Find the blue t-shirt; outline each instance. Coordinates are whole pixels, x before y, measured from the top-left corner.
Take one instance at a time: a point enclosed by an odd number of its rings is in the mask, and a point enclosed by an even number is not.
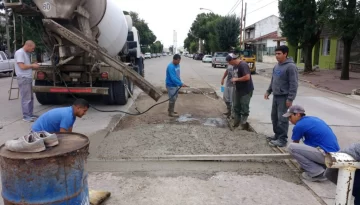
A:
[[[292,138],[293,141],[298,141],[304,137],[304,144],[313,147],[319,147],[326,152],[338,152],[340,149],[337,138],[330,127],[322,120],[316,117],[310,116],[304,116],[298,121],[293,129],[293,133]]]
[[[180,79],[180,65],[175,65],[172,63],[170,63],[167,68],[166,73],[166,86],[169,87],[179,87],[183,85],[183,84]]]
[[[50,110],[42,115],[36,120],[32,126],[32,131],[37,132],[42,131],[46,131],[51,133],[54,132],[60,132],[60,128],[66,129],[67,130],[72,127],[75,122],[76,118],[73,113],[73,109],[71,105],[70,107],[57,108]]]

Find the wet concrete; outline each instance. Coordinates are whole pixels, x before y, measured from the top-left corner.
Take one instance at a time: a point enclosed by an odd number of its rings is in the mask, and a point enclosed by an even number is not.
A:
[[[258,154],[275,153],[267,144],[264,135],[238,130],[230,131],[222,114],[225,110],[224,103],[220,100],[213,100],[206,96],[194,93],[179,95],[175,110],[180,113],[180,117],[174,118],[167,116],[167,103],[158,106],[141,116],[127,116],[123,118],[115,130],[106,137],[97,148],[95,157],[89,160],[88,169],[91,173],[89,177],[89,186],[93,189],[112,191],[112,198],[105,204],[219,204],[319,204],[314,196],[306,190],[299,178],[299,173],[295,172],[283,162],[270,160],[261,162],[222,162],[156,161],[147,161],[135,160],[135,158],[171,155],[222,154]],[[141,94],[136,103],[138,110],[142,111],[154,104],[153,100]],[[129,110],[135,113],[135,105]]]

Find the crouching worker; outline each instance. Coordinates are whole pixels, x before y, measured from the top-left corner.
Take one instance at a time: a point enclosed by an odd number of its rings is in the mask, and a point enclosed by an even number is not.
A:
[[[76,99],[73,105],[69,107],[57,108],[50,110],[43,114],[36,120],[32,126],[32,132],[38,132],[45,131],[50,133],[59,132],[72,132],[73,126],[77,117],[82,118],[86,113],[89,107],[89,103],[83,99]]]
[[[230,82],[233,77],[233,66],[229,65],[227,69],[224,73],[223,77],[221,81],[221,85],[224,85],[225,78],[226,78],[226,82],[223,95],[223,99],[225,103],[227,108],[227,113],[222,113],[228,117],[230,117],[231,116],[232,108],[233,95],[234,87],[234,83]]]
[[[333,152],[338,152],[340,148],[338,144],[337,138],[330,127],[322,120],[316,117],[310,116],[306,116],[304,108],[298,105],[294,105],[289,108],[287,112],[282,116],[288,118],[291,123],[295,125],[293,129],[292,137],[293,143],[290,143],[288,147],[288,151],[297,161],[304,170],[306,171],[302,173],[302,177],[306,180],[315,182],[318,181],[324,181],[328,179],[324,176],[325,168],[326,170],[325,161],[325,157],[326,153]],[[303,144],[299,143],[301,139],[304,139]]]

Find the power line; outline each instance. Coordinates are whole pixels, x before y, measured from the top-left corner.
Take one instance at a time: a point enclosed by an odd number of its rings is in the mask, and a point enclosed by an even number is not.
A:
[[[228,16],[230,13],[234,13],[233,12],[238,6],[242,0],[238,0],[230,10],[228,13]]]
[[[275,0],[263,6],[248,13],[247,14],[247,15],[259,10],[270,5],[271,4],[278,1],[279,0]]]

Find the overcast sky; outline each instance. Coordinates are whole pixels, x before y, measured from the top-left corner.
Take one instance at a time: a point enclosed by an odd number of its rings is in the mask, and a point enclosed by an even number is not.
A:
[[[122,9],[126,11],[134,11],[139,13],[140,18],[144,19],[148,24],[150,28],[161,42],[162,42],[166,48],[173,44],[173,30],[177,30],[177,35],[178,47],[182,46],[193,21],[199,13],[210,11],[200,10],[200,8],[204,8],[212,10],[214,13],[222,15],[227,15],[238,1],[239,0],[184,0],[180,1],[170,0],[117,0],[121,1]],[[273,14],[278,16],[278,0],[243,0],[248,3],[246,25],[249,25],[254,23]],[[240,16],[241,10],[241,2],[233,12],[239,16]]]

